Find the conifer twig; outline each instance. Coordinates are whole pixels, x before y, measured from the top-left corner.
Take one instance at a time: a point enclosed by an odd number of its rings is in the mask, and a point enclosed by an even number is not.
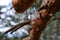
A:
[[[30,24],[30,20],[23,22],[16,25],[5,32],[3,33],[6,34],[11,31],[11,33],[12,33],[20,28],[25,25]]]

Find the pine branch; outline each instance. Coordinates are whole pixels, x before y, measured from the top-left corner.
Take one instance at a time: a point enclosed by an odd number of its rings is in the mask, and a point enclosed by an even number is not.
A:
[[[25,25],[30,24],[30,21],[32,20],[28,20],[28,21],[23,22],[16,25],[10,29],[3,33],[6,34],[9,32],[11,32],[12,33],[20,28]]]

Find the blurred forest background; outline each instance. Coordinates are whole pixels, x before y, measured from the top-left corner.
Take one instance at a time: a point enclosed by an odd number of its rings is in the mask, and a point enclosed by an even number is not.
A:
[[[13,8],[12,7],[12,0],[0,0],[0,40],[22,40],[22,38],[27,37],[29,34],[30,29],[30,25],[27,25],[21,28],[12,34],[8,33],[5,35],[3,35],[3,33],[15,25],[19,23],[24,21],[29,20],[35,17],[35,14],[38,9],[40,5],[43,0],[37,0],[36,5],[33,4],[33,5],[22,14],[17,14]],[[47,25],[46,29],[44,31],[41,35],[41,38],[39,39],[44,40],[60,40],[60,11],[57,11],[59,12],[55,12],[57,13],[52,17],[50,21]]]

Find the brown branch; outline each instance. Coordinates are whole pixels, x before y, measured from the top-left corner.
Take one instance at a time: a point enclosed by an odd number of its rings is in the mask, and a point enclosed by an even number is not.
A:
[[[12,33],[18,29],[25,25],[30,24],[30,21],[32,20],[28,20],[28,21],[23,22],[16,25],[10,29],[3,33],[6,34],[11,31],[11,33]]]

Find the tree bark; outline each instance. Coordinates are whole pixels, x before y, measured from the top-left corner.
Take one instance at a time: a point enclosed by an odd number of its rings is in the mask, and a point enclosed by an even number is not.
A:
[[[37,16],[36,16],[37,18],[34,19],[34,20],[30,21],[34,23],[30,25],[32,26],[32,29],[31,31],[29,37],[24,38],[23,40],[39,40],[40,37],[42,32],[46,28],[46,26],[52,15],[53,16],[57,10],[58,11],[60,9],[60,5],[59,5],[60,4],[60,0],[44,0],[42,3],[39,10],[38,11],[36,14],[38,14]],[[39,14],[40,14],[40,17],[39,17]],[[37,16],[38,16],[38,17]]]

